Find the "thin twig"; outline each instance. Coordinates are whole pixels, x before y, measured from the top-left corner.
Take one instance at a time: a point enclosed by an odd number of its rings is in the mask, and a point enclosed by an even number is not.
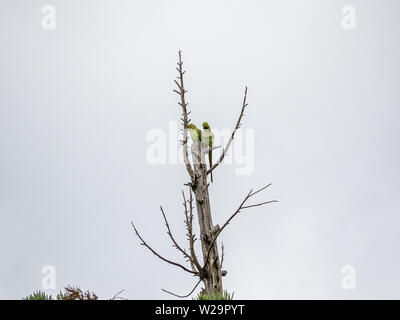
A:
[[[270,200],[272,201],[268,201],[252,205],[244,206],[243,205],[242,209],[253,208],[251,207],[256,207],[271,203],[275,202],[279,202],[276,200]]]
[[[225,253],[224,248],[225,248],[223,243],[222,242],[221,249],[221,268],[222,270],[224,259]]]
[[[238,119],[235,127],[231,135],[231,136],[222,152],[219,159],[218,160],[207,172],[207,174],[210,174],[223,160],[225,156],[228,151],[233,139],[236,132],[240,127],[241,125],[241,121],[243,117],[246,106],[248,105],[246,101],[247,99],[247,87],[246,85],[243,101],[242,108]]]
[[[125,298],[119,297],[119,293],[120,294],[126,290],[123,289],[121,290],[115,294],[111,300],[117,300],[115,299],[124,300],[128,300]]]
[[[173,243],[175,248],[183,254],[185,258],[186,258],[192,263],[190,264],[194,264],[194,262],[191,256],[183,249],[179,245],[173,236],[167,219],[162,206],[160,206],[160,208],[162,215],[164,219],[167,230],[167,234],[168,234]],[[199,270],[194,270],[192,271],[196,272]]]
[[[271,183],[269,183],[269,184],[252,193],[251,197],[252,196],[253,196],[269,187],[273,184]]]
[[[220,146],[213,146],[215,147],[211,147],[203,148],[202,150],[202,154],[204,155],[206,155],[211,151],[215,150],[222,147]]]
[[[189,243],[189,247],[191,258],[190,262],[193,264],[192,269],[196,268],[199,273],[201,273],[201,266],[196,255],[194,245],[195,240],[195,236],[193,233],[193,197],[192,192],[190,186],[189,189],[189,200],[187,201],[183,190],[182,189],[182,194],[184,202],[183,202],[185,218],[185,222],[186,228],[188,232],[187,235]],[[189,203],[189,208],[188,210],[187,203]]]
[[[161,290],[163,291],[174,296],[181,298],[185,298],[190,296],[195,290],[198,286],[202,280],[200,279],[196,284],[192,290],[191,290],[189,294],[185,295],[178,295],[172,292],[168,291],[164,289]]]
[[[188,269],[182,265],[178,263],[172,261],[165,258],[159,254],[148,245],[140,235],[135,226],[133,222],[131,220],[131,223],[135,231],[135,233],[137,236],[141,241],[141,245],[143,245],[147,248],[155,255],[162,260],[170,264],[177,266],[186,271],[192,274],[193,274],[197,275],[198,274],[194,271]]]

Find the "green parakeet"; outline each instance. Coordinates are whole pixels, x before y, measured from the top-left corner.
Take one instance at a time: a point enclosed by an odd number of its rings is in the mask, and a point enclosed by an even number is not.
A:
[[[201,134],[202,134],[200,129],[198,129],[195,125],[190,123],[190,124],[187,125],[187,128],[190,134],[191,138],[193,142],[201,141]]]
[[[208,123],[207,122],[203,122],[202,126],[203,126],[202,136],[201,137],[201,141],[204,147],[210,148],[208,155],[209,157],[209,161],[210,169],[212,166],[212,152],[211,147],[212,149],[215,138],[213,133]],[[212,171],[210,174],[211,178],[211,182],[213,182],[213,178]]]

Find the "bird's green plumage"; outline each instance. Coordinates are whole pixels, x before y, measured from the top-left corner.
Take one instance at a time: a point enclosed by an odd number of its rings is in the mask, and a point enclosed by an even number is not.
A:
[[[201,130],[197,128],[194,124],[189,124],[188,123],[187,128],[190,134],[191,138],[193,142],[201,141]]]
[[[208,147],[212,149],[215,138],[213,133],[208,123],[207,122],[203,122],[203,129],[201,137],[201,141],[204,147]],[[210,149],[208,154],[209,156],[209,161],[210,169],[212,166],[212,150]],[[213,178],[212,171],[210,174],[211,178],[211,182],[213,182]]]

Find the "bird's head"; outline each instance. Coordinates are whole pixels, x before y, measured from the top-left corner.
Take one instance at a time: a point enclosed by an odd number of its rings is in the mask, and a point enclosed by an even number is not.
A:
[[[203,129],[210,129],[210,127],[208,123],[207,122],[203,122],[202,127],[203,125]]]

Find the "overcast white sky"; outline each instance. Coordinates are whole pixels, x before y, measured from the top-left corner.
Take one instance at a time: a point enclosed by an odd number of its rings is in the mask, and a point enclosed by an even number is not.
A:
[[[0,299],[19,299],[41,287],[43,265],[54,265],[56,269],[56,291],[69,284],[92,290],[102,298],[109,298],[123,288],[127,299],[171,299],[160,288],[183,294],[192,289],[195,279],[158,259],[139,245],[129,222],[134,220],[145,238],[164,255],[178,260],[182,257],[170,246],[159,211],[162,204],[180,241],[185,240],[181,194],[182,184],[189,181],[184,166],[177,164],[152,165],[145,158],[150,144],[145,135],[152,129],[168,130],[168,122],[177,120],[180,115],[176,97],[172,91],[178,49],[182,49],[186,67],[188,99],[194,123],[208,120],[213,128],[232,128],[240,109],[244,86],[249,86],[247,113],[242,127],[253,132],[255,137],[254,170],[250,175],[235,175],[235,165],[220,166],[214,173],[215,182],[210,188],[214,222],[221,224],[231,215],[249,189],[273,182],[271,187],[258,200],[279,199],[279,203],[243,212],[221,236],[226,248],[224,286],[239,299],[311,298],[399,298],[400,288],[399,230],[400,194],[399,110],[400,52],[400,2],[395,0],[303,1],[121,1],[1,0],[0,9]],[[43,30],[41,8],[48,3],[56,8],[56,30]],[[348,30],[342,28],[342,5],[353,5],[356,11],[356,29]],[[356,289],[342,289],[343,265],[353,265],[356,271]]]

